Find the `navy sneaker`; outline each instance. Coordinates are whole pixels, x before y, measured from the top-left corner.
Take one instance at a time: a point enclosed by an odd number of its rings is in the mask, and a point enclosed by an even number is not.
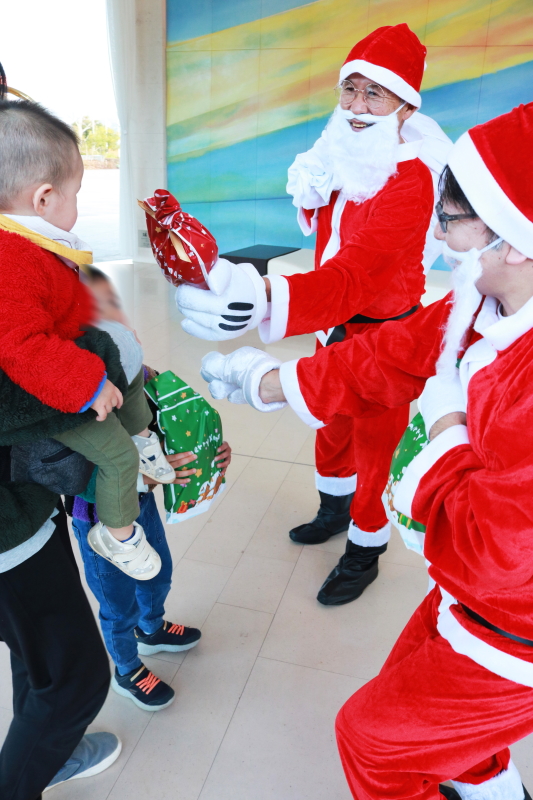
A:
[[[143,665],[122,677],[116,669],[111,681],[111,686],[116,693],[129,699],[140,708],[149,711],[158,711],[168,707],[174,701],[175,693],[171,687],[156,676]]]
[[[134,633],[138,643],[138,652],[142,655],[151,655],[162,651],[169,652],[179,652],[189,650],[197,644],[201,637],[201,632],[199,629],[187,627],[183,625],[175,624],[165,620],[163,626],[152,634],[146,634],[138,627],[135,628]]]
[[[104,771],[116,761],[120,754],[122,747],[121,741],[113,734],[104,732],[85,734],[71,756],[44,790],[45,792],[61,784],[71,780],[91,777]]]

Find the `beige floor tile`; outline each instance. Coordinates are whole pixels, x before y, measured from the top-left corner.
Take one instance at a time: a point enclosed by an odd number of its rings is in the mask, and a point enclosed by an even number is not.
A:
[[[522,778],[522,782],[531,794],[533,790],[533,734],[520,741],[511,747],[512,758],[519,770]]]
[[[289,561],[255,556],[244,553],[219,597],[218,602],[271,613],[275,613],[290,578],[294,567]]]
[[[8,731],[11,721],[12,717],[12,713],[6,709],[0,707],[0,742],[3,742]]]
[[[392,563],[383,563],[378,578],[356,602],[338,607],[325,607],[316,602],[316,595],[322,583],[338,560],[337,555],[306,547],[301,555],[279,607],[261,653],[265,657],[348,675],[367,680],[375,676],[412,613],[425,596],[427,585],[426,576],[423,570]]]
[[[308,427],[300,419],[291,408],[287,407],[278,417],[277,422],[258,448],[255,454],[258,457],[277,459],[293,462],[300,451],[308,435]]]
[[[316,432],[311,429],[308,433],[307,437],[302,447],[295,460],[295,463],[306,464],[314,466],[315,460],[315,446]]]
[[[345,780],[335,742],[334,723],[337,712],[350,695],[362,685],[357,679],[321,671],[259,658],[255,666],[201,794],[200,800],[321,800],[329,799],[350,800],[351,795]]]
[[[313,517],[316,512],[316,499],[305,484],[288,478],[292,474],[293,466],[278,491],[247,547],[246,552],[251,555],[281,559],[294,562],[298,559],[302,546],[291,541],[288,534],[291,528]]]
[[[202,627],[230,577],[232,573],[232,568],[216,564],[203,562],[183,558],[174,570],[172,578],[172,588],[166,602],[166,617],[172,621],[192,627]]]
[[[252,459],[251,463],[238,479],[226,498],[222,500],[219,510],[204,527],[187,552],[187,558],[234,567],[248,544],[281,484],[284,480],[290,465],[285,463],[260,459]]]
[[[178,698],[171,707],[153,717],[140,740],[133,755],[109,795],[109,800],[197,800],[202,787],[250,673],[271,620],[271,615],[225,605],[216,605],[205,625],[203,647],[189,652],[173,683]]]

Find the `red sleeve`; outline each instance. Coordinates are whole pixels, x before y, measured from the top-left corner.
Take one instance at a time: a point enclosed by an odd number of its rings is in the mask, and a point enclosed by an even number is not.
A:
[[[529,455],[505,466],[489,468],[474,452],[470,444],[450,449],[421,479],[412,504],[413,517],[427,526],[424,553],[433,566],[432,573],[456,597],[455,586],[470,587],[478,597],[503,590],[509,592],[531,580],[532,570],[531,555],[532,551],[533,487],[533,447]],[[531,437],[531,393],[513,406],[511,415],[502,423],[501,445],[509,453],[516,437]],[[514,450],[523,454],[523,446]],[[493,454],[492,462],[500,460]]]
[[[449,296],[418,311],[404,321],[383,323],[372,330],[344,342],[320,349],[314,356],[298,359],[297,372],[299,389],[311,414],[327,425],[336,414],[360,417],[380,415],[385,409],[401,406],[414,400],[421,394],[426,380],[435,373],[435,365],[440,351],[442,332],[450,310]]]
[[[334,256],[316,271],[288,277],[290,301],[286,336],[298,335],[328,328],[343,323],[372,304],[397,274],[406,253],[418,247],[421,257],[432,212],[433,189],[428,169],[422,173],[416,168],[399,179],[392,181],[390,187],[381,194],[366,222]]]
[[[80,309],[87,309],[85,290],[80,284],[77,275],[66,267],[64,274],[59,264],[59,277],[47,253],[44,259],[39,248],[15,234],[4,234],[0,241],[0,367],[12,381],[44,403],[60,411],[77,413],[95,394],[104,376],[105,366],[102,360],[94,354],[78,348],[73,340],[79,335]],[[70,333],[62,337],[55,332],[60,324]]]

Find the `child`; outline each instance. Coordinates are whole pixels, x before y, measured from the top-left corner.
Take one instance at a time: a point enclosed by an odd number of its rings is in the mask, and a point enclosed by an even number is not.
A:
[[[139,524],[143,527],[148,541],[158,553],[162,565],[159,574],[148,582],[132,581],[111,567],[87,545],[87,533],[96,522],[93,505],[75,497],[72,509],[73,529],[80,546],[87,582],[100,605],[100,622],[106,646],[115,664],[115,671],[111,685],[116,692],[130,699],[140,708],[154,712],[167,707],[174,700],[174,690],[145,667],[138,655],[156,654],[161,651],[176,652],[188,650],[197,644],[201,635],[199,630],[164,621],[164,605],[171,586],[172,560],[153,494],[141,485]],[[86,279],[95,298],[99,317],[96,326],[109,332],[119,348],[123,367],[127,375],[129,370],[136,370],[135,356],[141,350],[134,333],[129,326],[113,287],[106,275],[95,267],[89,267]],[[197,456],[189,452],[166,457],[176,470],[195,460]],[[225,471],[231,461],[231,450],[225,442],[220,448],[216,459]],[[188,483],[195,469],[181,471],[175,483]]]
[[[78,279],[77,266],[90,260],[90,254],[80,252],[84,245],[71,231],[77,217],[76,198],[84,168],[73,130],[37,104],[25,101],[0,101],[0,213],[0,286],[0,366],[11,380],[46,404],[62,412],[82,413],[90,408],[97,412],[88,422],[55,437],[99,466],[96,488],[96,503],[101,521],[89,531],[90,547],[131,577],[144,581],[153,578],[161,567],[160,557],[147,541],[142,527],[134,521],[140,513],[136,485],[140,462],[141,472],[160,482],[171,483],[176,475],[163,455],[157,436],[147,428],[152,416],[143,393],[143,370],[130,374],[131,383],[125,397],[107,378],[104,362],[93,353],[79,349],[74,342],[93,318],[92,298]]]

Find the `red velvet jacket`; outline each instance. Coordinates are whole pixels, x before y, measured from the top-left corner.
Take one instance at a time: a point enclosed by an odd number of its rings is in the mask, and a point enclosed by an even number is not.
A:
[[[459,444],[446,451],[421,478],[413,500],[412,516],[426,525],[425,555],[431,563],[430,574],[442,588],[497,627],[533,641],[533,327],[496,356],[495,360],[472,376],[468,388],[468,444]],[[386,408],[401,406],[419,396],[428,377],[434,374],[449,307],[449,297],[422,310],[400,324],[386,322],[376,330],[319,351],[314,357],[299,359],[296,370],[299,388],[311,414],[326,423],[339,414],[360,417],[379,414]],[[465,629],[494,647],[526,661],[533,661],[533,648],[509,640],[474,623],[457,605],[451,611]]]
[[[417,158],[398,163],[398,173],[389,180],[376,196],[359,205],[349,200],[345,205],[340,222],[340,250],[320,267],[320,261],[331,234],[331,220],[338,193],[333,193],[329,205],[319,209],[315,272],[288,277],[290,301],[286,336],[308,333],[342,324],[358,313],[378,319],[400,315],[420,302],[425,283],[422,260],[426,237],[434,202],[434,192],[430,170]]]
[[[91,297],[79,279],[77,272],[67,266],[56,256],[17,234],[0,230],[0,367],[15,383],[44,403],[62,412],[78,412],[95,394],[104,376],[106,366],[99,357],[76,346],[73,341],[81,335],[80,327],[89,324],[93,318]]]

